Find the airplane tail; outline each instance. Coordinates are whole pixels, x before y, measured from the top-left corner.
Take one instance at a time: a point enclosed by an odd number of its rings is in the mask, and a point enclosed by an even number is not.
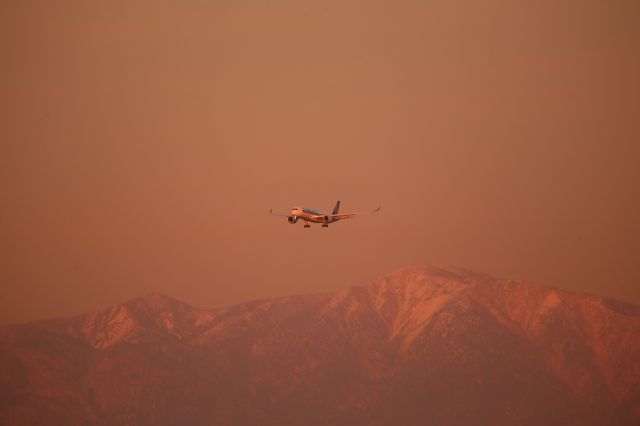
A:
[[[340,205],[340,201],[337,201],[337,202],[333,210],[332,214],[338,214],[339,209]]]

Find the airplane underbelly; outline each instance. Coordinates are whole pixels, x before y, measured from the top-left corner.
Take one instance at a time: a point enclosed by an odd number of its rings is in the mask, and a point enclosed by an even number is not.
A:
[[[318,217],[314,215],[304,213],[300,215],[299,214],[299,218],[306,221],[314,223],[324,223],[323,217]]]

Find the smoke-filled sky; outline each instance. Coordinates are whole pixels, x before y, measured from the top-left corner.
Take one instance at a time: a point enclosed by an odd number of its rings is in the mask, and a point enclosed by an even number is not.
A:
[[[458,266],[503,277],[522,278],[570,290],[596,293],[640,304],[640,3],[634,0],[506,1],[226,1],[4,1],[0,6],[1,92],[0,209],[0,323],[85,312],[156,290],[205,308],[291,294],[335,291],[364,283],[401,266],[415,264]],[[308,230],[267,214],[270,207],[283,213],[295,205],[330,211],[339,198],[344,211],[366,211],[382,205],[381,213]]]

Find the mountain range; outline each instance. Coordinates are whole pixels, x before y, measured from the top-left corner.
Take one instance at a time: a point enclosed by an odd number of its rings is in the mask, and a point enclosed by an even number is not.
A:
[[[91,314],[0,327],[0,425],[353,425],[640,425],[640,306],[591,295],[573,293],[524,281],[501,279],[459,268],[419,267],[402,268],[365,286],[355,287],[333,294],[315,294],[256,301],[219,309],[200,309],[155,292]]]

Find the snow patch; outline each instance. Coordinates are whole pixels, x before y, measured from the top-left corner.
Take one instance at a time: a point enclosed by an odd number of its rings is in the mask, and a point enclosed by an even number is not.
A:
[[[540,305],[538,312],[539,315],[547,312],[555,308],[561,304],[561,300],[557,292],[554,290],[548,294]]]

